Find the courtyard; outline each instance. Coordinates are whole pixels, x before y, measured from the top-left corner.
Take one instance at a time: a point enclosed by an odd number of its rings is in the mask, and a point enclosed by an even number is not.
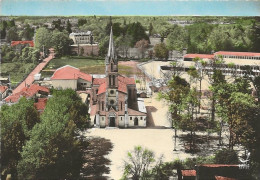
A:
[[[203,142],[200,144],[201,152],[196,154],[186,153],[184,145],[185,143],[184,137],[188,132],[177,131],[178,136],[176,139],[176,151],[174,151],[175,142],[174,137],[174,130],[170,128],[171,124],[167,119],[168,106],[167,106],[166,102],[157,100],[157,96],[156,92],[151,98],[144,99],[145,103],[147,107],[147,128],[136,129],[102,128],[94,128],[87,130],[84,134],[87,138],[98,137],[104,138],[110,140],[113,146],[112,151],[105,157],[111,161],[110,167],[110,173],[104,176],[117,180],[121,178],[123,174],[124,159],[126,159],[127,153],[128,151],[132,151],[134,147],[139,145],[145,148],[152,150],[155,154],[156,160],[163,156],[163,162],[179,159],[183,160],[187,158],[195,157],[199,155],[212,155],[214,151],[220,148],[217,144],[218,142],[216,133],[210,135],[210,139],[209,143]],[[203,133],[197,132],[196,134],[205,138],[207,135],[207,133]]]

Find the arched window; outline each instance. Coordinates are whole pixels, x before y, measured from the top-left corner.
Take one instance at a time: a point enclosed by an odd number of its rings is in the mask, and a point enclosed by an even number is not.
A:
[[[115,75],[113,75],[113,84],[115,87]]]
[[[111,75],[109,75],[109,86],[111,86]]]

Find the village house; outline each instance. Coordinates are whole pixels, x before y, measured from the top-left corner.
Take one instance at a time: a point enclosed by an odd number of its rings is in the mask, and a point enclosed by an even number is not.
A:
[[[50,92],[48,88],[41,86],[40,86],[36,84],[33,84],[28,87],[24,87],[20,92],[13,94],[4,99],[5,102],[8,103],[14,103],[18,102],[21,97],[23,97],[35,99],[36,103],[38,98],[43,98],[48,96]]]
[[[57,89],[67,89],[69,88],[75,90],[86,90],[86,88],[91,88],[92,84],[92,76],[88,74],[83,73],[77,68],[73,67],[69,65],[67,65],[57,69],[54,73],[51,78],[52,84],[53,87]]]
[[[77,32],[70,33],[69,38],[72,39],[74,44],[70,46],[71,50],[71,52],[78,55],[87,56],[93,55],[97,56],[99,51],[99,47],[97,43],[95,42],[94,41],[94,37],[91,31],[86,31],[88,32],[81,32],[75,33]]]
[[[22,49],[27,46],[28,47],[34,47],[34,42],[32,41],[11,41],[11,47],[13,47],[15,51],[20,52],[21,52]]]
[[[8,87],[6,86],[0,85],[0,100],[1,102],[3,98],[4,99],[8,94],[7,91],[8,93]]]

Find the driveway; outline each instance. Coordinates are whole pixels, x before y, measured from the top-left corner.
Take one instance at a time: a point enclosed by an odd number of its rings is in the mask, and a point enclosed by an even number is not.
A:
[[[13,94],[20,92],[23,88],[27,86],[32,84],[34,80],[34,75],[40,73],[41,70],[47,65],[50,60],[54,58],[54,50],[52,47],[50,50],[50,53],[48,57],[44,59],[41,63],[36,66],[34,70],[30,73],[24,81],[16,87],[17,88],[13,90]]]

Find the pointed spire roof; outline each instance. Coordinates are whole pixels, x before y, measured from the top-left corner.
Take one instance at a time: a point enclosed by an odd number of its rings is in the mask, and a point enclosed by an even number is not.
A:
[[[112,58],[114,61],[115,59],[115,49],[113,39],[113,34],[112,27],[111,25],[111,30],[110,34],[109,45],[107,57]]]

